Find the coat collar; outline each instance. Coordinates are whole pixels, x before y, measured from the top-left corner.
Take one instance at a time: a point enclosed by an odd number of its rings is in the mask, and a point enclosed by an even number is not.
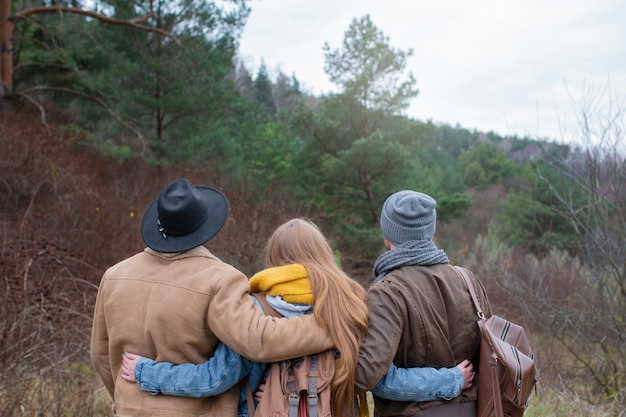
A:
[[[216,256],[211,253],[206,247],[202,246],[198,246],[189,250],[181,252],[167,253],[156,251],[148,247],[143,250],[150,254],[158,257],[168,261],[174,261],[192,257],[205,257],[214,259],[219,260]]]

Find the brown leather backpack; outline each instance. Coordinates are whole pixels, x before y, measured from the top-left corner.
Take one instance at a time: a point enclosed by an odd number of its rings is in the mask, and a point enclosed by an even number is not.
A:
[[[272,363],[270,367],[261,399],[255,410],[251,391],[248,385],[248,408],[250,417],[331,417],[331,397],[330,386],[335,370],[335,358],[332,349],[318,354]],[[265,314],[277,317],[283,316],[268,304],[264,294],[254,294],[261,305]]]
[[[486,318],[483,313],[473,285],[467,273],[461,268],[457,267],[467,284],[479,318],[478,325],[481,331],[481,339],[478,369],[478,417],[522,417],[526,409],[528,400],[537,383],[537,371],[535,365],[535,359],[524,331],[523,327],[496,315]]]

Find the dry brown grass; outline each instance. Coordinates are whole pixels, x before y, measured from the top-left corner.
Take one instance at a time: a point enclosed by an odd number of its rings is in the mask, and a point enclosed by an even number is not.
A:
[[[100,416],[105,417],[112,416],[110,397],[93,371],[88,365],[77,363],[63,366],[58,365],[37,371],[33,369],[28,370],[28,365],[24,364],[25,368],[16,373],[12,372],[3,374],[2,380],[3,394],[0,398],[0,408],[3,416],[31,416],[35,417],[72,416]]]

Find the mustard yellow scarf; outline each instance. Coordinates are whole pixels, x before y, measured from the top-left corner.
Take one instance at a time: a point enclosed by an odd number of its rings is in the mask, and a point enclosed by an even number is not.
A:
[[[314,298],[307,271],[303,265],[299,264],[288,265],[268,268],[257,273],[250,279],[250,293],[259,292],[274,296],[281,296],[283,300],[290,303],[305,304],[314,305]]]

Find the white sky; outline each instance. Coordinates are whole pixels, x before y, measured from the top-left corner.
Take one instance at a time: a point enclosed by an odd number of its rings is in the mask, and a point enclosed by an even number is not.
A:
[[[263,58],[271,78],[277,68],[288,76],[295,75],[304,90],[318,95],[336,90],[324,71],[323,45],[326,41],[333,49],[341,47],[345,32],[353,19],[369,14],[373,23],[387,36],[392,47],[403,50],[414,49],[414,55],[409,58],[407,70],[413,73],[420,93],[413,101],[406,114],[412,118],[487,132],[494,131],[502,135],[530,136],[566,140],[578,114],[574,108],[594,98],[600,103],[624,106],[626,97],[626,1],[618,0],[250,0],[251,13],[241,40],[240,54],[252,71],[256,71]]]

